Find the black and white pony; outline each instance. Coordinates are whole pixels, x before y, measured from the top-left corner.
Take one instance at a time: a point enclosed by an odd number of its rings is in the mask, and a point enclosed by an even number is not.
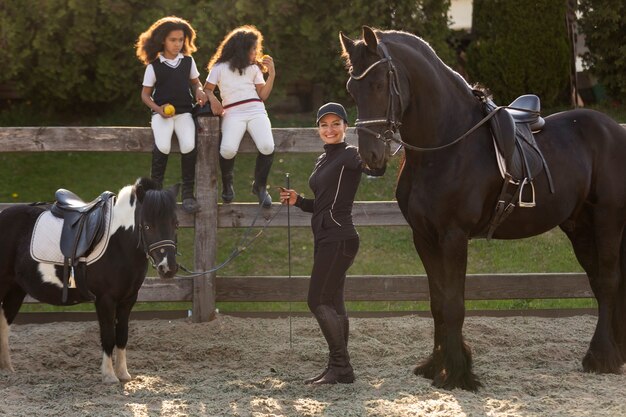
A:
[[[97,260],[86,265],[86,287],[95,299],[95,305],[100,328],[101,345],[103,350],[102,379],[104,383],[115,383],[132,379],[127,369],[125,348],[127,344],[129,316],[147,272],[148,258],[153,262],[161,278],[171,278],[176,274],[178,267],[176,260],[176,232],[177,228],[176,205],[177,186],[167,190],[158,190],[155,183],[149,179],[139,178],[135,184],[124,187],[112,201],[108,225],[108,233],[103,237],[108,243]],[[27,294],[42,302],[57,305],[71,305],[87,301],[85,289],[69,288],[66,301],[62,302],[63,282],[63,265],[36,261],[33,257],[31,238],[40,215],[48,211],[49,207],[38,205],[15,205],[0,212],[0,348],[0,369],[12,371],[9,347],[9,327],[15,318]],[[116,350],[115,365],[113,361],[114,346]]]

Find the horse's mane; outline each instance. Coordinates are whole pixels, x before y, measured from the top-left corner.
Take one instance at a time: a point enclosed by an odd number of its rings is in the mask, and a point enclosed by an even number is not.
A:
[[[395,30],[386,30],[374,29],[374,32],[379,40],[386,43],[393,43],[405,45],[415,50],[423,56],[426,57],[431,64],[436,66],[443,71],[449,73],[451,79],[455,80],[460,83],[469,90],[473,89],[461,75],[442,61],[427,41],[413,34],[407,32]],[[352,60],[345,49],[342,53],[342,57],[345,61],[346,68],[349,70],[353,67],[353,61],[364,61],[369,53],[365,45],[364,40],[360,39],[355,41],[355,47],[353,53]]]

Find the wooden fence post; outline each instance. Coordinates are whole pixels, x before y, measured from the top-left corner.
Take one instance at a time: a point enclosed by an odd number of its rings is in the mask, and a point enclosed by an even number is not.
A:
[[[196,178],[196,197],[202,208],[195,216],[195,234],[194,267],[196,271],[206,271],[215,265],[217,254],[217,234],[218,206],[217,185],[218,159],[220,132],[220,117],[198,117],[198,132]],[[215,319],[216,303],[215,272],[193,278],[192,318],[193,322],[205,322]]]

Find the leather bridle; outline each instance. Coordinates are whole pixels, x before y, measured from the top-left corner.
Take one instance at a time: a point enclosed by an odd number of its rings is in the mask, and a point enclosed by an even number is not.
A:
[[[161,240],[148,245],[148,243],[145,237],[145,231],[148,226],[141,221],[139,224],[139,245],[143,246],[143,249],[147,257],[150,261],[153,267],[156,269],[157,265],[156,261],[153,255],[153,252],[158,249],[162,249],[168,247],[173,248],[175,253],[177,249],[177,245],[175,241],[167,239]]]
[[[386,63],[389,89],[389,98],[385,118],[371,119],[357,119],[355,125],[356,129],[367,132],[375,136],[376,139],[380,140],[389,145],[390,141],[394,141],[404,146],[408,145],[394,137],[402,123],[396,118],[398,114],[402,115],[404,108],[403,100],[401,95],[398,71],[384,43],[379,42],[377,48],[382,58],[372,64],[359,75],[354,75],[351,68],[349,72],[351,80],[359,81],[366,77],[370,71],[379,65]],[[381,133],[369,127],[381,125],[386,126],[385,131]],[[397,107],[396,103],[399,103],[399,110]]]

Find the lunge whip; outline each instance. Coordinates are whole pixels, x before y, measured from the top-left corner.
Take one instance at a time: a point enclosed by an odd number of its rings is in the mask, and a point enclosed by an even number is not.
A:
[[[291,193],[289,196],[287,203],[287,227],[288,249],[288,280],[291,285],[292,272],[291,265],[291,240],[290,217],[290,205]],[[289,301],[289,333],[290,351],[292,348],[292,304],[290,299]],[[287,190],[290,190],[290,184],[289,173],[285,173],[286,185]]]

